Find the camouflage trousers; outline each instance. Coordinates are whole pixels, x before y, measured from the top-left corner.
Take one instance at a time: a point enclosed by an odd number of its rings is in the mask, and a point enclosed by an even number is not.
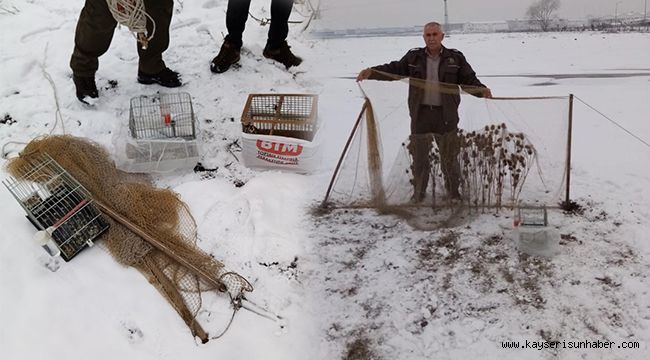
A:
[[[99,63],[98,58],[106,52],[109,48],[117,23],[110,12],[106,0],[86,0],[78,20],[75,35],[75,46],[70,62],[70,66],[74,74],[79,76],[90,77],[94,76],[98,68]],[[142,49],[139,45],[137,49],[139,57],[139,71],[146,74],[156,74],[165,68],[165,64],[162,59],[162,54],[169,46],[169,30],[173,9],[174,0],[144,0],[146,11],[155,22],[155,34],[149,42],[147,49]],[[151,21],[147,20],[147,28],[148,34],[152,34],[153,28]]]
[[[439,168],[443,175],[444,179],[445,190],[449,196],[457,197],[461,173],[458,158],[460,150],[460,141],[456,130],[444,132],[439,132],[441,128],[448,126],[443,123],[441,107],[421,106],[418,112],[417,119],[413,119],[411,123],[411,134],[408,149],[412,159],[411,169],[413,177],[411,181],[414,188],[414,200],[420,201],[425,197],[429,182],[432,177],[432,170]],[[437,147],[434,147],[434,140]]]

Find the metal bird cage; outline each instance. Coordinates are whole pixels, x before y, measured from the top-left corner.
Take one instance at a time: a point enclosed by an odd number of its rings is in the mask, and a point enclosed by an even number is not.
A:
[[[548,216],[546,207],[538,208],[527,208],[517,207],[516,209],[515,218],[516,226],[537,227],[543,227],[548,225]]]
[[[186,93],[176,93],[172,94],[159,94],[148,96],[139,96],[131,99],[129,124],[130,134],[134,141],[130,142],[127,146],[126,152],[128,164],[123,166],[124,170],[134,172],[166,172],[181,168],[193,168],[198,160],[198,149],[196,139],[196,120],[190,95]]]
[[[106,231],[109,226],[95,206],[91,197],[86,189],[48,155],[44,154],[31,161],[30,166],[17,176],[8,178],[2,182],[24,209],[30,222],[39,230],[44,230],[51,234],[51,239],[60,251],[61,256],[65,261],[69,261]]]
[[[271,135],[281,136],[302,139],[312,141],[317,129],[317,108],[318,96],[310,94],[250,94],[244,109],[241,119],[243,132],[248,134]]]
[[[173,94],[158,94],[150,96],[140,96],[132,98],[130,104],[130,114],[129,125],[132,138],[140,140],[160,140],[178,138],[189,140],[196,140],[195,116],[190,95],[187,93],[175,93]]]

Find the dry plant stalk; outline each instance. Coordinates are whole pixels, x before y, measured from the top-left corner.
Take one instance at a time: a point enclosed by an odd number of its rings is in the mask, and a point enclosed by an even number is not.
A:
[[[461,183],[469,205],[473,207],[485,207],[494,206],[498,208],[502,206],[504,197],[504,191],[509,190],[508,199],[511,203],[516,203],[531,167],[536,159],[536,150],[523,133],[512,133],[507,130],[505,123],[486,126],[480,131],[464,132],[462,129],[458,131],[461,147],[459,158],[461,169]]]

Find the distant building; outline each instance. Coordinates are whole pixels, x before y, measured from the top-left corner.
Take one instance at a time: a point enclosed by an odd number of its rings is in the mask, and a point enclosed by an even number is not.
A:
[[[504,32],[509,31],[509,27],[507,21],[493,21],[489,22],[470,22],[462,24],[462,32],[467,33],[483,33]]]
[[[514,32],[525,31],[541,31],[542,29],[538,21],[526,19],[527,20],[521,20],[515,19],[517,20],[510,20],[506,21],[508,27],[508,31]]]

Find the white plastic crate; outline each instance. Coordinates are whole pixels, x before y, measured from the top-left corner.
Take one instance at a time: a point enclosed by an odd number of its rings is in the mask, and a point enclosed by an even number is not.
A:
[[[132,140],[126,143],[126,157],[119,166],[123,171],[138,173],[163,173],[181,169],[191,169],[196,165],[199,159],[199,154],[196,140],[171,139],[165,140]]]
[[[320,147],[318,142],[279,136],[261,135],[242,133],[242,145],[243,161],[246,166],[251,168],[272,169],[277,169],[286,170],[299,173],[309,173],[315,171],[320,164],[321,158]]]
[[[556,230],[548,225],[548,214],[546,208],[517,208],[515,212],[513,236],[519,250],[529,255],[547,257],[551,257],[557,253],[559,244],[559,236]]]

